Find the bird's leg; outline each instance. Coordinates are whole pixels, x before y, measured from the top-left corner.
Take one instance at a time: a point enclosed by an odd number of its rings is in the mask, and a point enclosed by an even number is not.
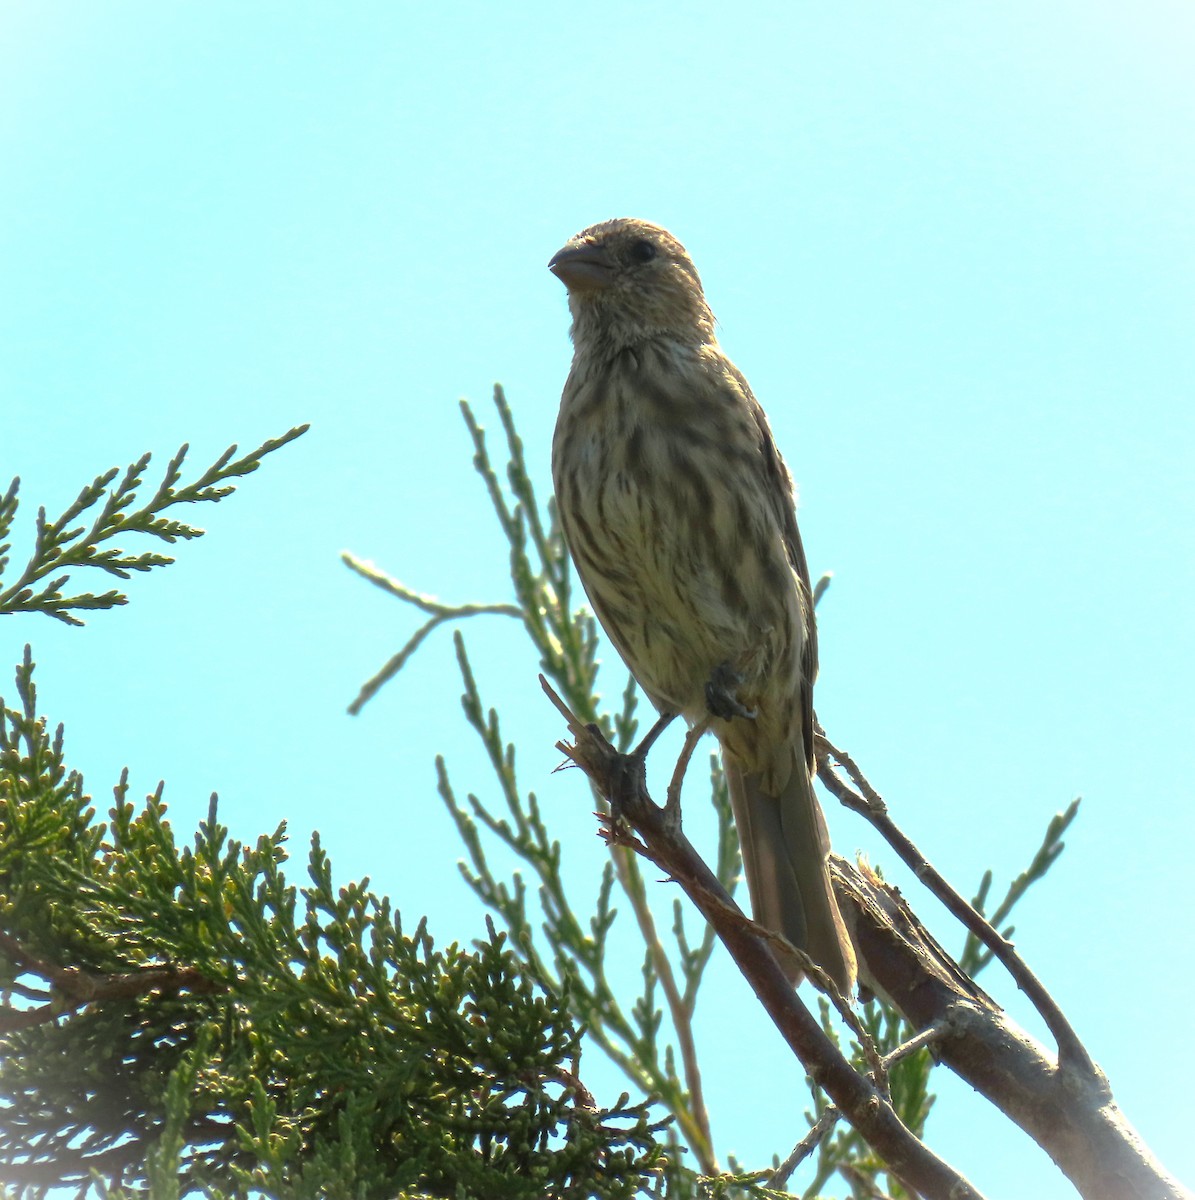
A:
[[[644,762],[648,753],[655,742],[677,715],[675,712],[669,712],[661,715],[641,741],[630,753],[630,757]]]
[[[712,716],[725,720],[729,720],[735,717],[753,720],[757,717],[757,711],[746,707],[738,700],[736,692],[743,679],[728,663],[722,663],[714,668],[705,687],[707,706]]]
[[[708,714],[688,731],[670,783],[667,790],[664,811],[665,822],[672,831],[679,833],[681,829],[681,817],[680,796],[682,784],[693,753],[699,740],[708,730],[713,717]]]

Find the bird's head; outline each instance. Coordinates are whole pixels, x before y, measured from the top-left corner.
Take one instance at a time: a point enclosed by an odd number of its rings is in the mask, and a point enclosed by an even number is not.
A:
[[[594,225],[577,234],[550,260],[548,267],[567,286],[574,323],[572,333],[577,348],[604,346],[616,351],[656,337],[697,345],[714,341],[714,318],[705,299],[698,273],[682,244],[661,227],[638,219],[620,218]]]

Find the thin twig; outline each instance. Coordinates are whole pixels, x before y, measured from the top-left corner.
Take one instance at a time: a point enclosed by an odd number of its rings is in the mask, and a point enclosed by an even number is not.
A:
[[[613,853],[616,871],[627,894],[642,936],[652,957],[653,967],[665,997],[676,1036],[687,1088],[690,1096],[690,1115],[699,1137],[694,1138],[692,1129],[687,1130],[691,1140],[691,1148],[707,1173],[717,1173],[718,1169],[714,1148],[690,1013],[684,1002],[670,961],[663,949],[650,908],[641,889],[636,891],[630,877],[630,849],[639,850],[636,845],[627,850]]]
[[[952,1031],[948,1019],[928,1027],[901,1044],[883,1057],[883,1064],[886,1070],[890,1068],[898,1062],[921,1049],[939,1041]]]
[[[780,948],[782,957],[792,957],[797,960],[802,971],[830,1001],[840,1017],[854,1035],[869,1065],[869,1073],[875,1085],[886,1097],[890,1094],[885,1061],[849,999],[844,995],[830,975],[803,950],[775,931],[752,921],[760,937]]]
[[[483,614],[504,615],[521,618],[524,612],[517,605],[506,603],[485,604],[471,603],[460,605],[447,604],[427,594],[416,592],[388,574],[371,561],[360,559],[346,551],[341,554],[342,561],[353,571],[388,593],[411,604],[432,615],[442,617],[465,617]]]
[[[806,1135],[796,1145],[793,1150],[768,1179],[767,1187],[777,1189],[784,1188],[795,1170],[818,1146],[834,1127],[843,1114],[833,1104],[825,1109]]]
[[[341,558],[346,566],[384,591],[429,614],[429,618],[375,674],[363,684],[348,708],[350,714],[357,715],[368,701],[390,680],[395,677],[430,633],[444,622],[480,615],[503,615],[522,619],[524,611],[516,605],[504,603],[451,605],[409,588],[369,561],[360,559],[348,552],[343,552]]]
[[[911,870],[964,926],[983,942],[1004,966],[1038,1011],[1055,1040],[1060,1064],[1094,1078],[1099,1074],[1092,1059],[1056,1002],[1010,943],[948,883],[890,817],[886,803],[868,781],[850,755],[832,744],[819,724],[817,730],[819,775],[826,787],[847,807],[863,816],[875,827]],[[854,787],[845,782],[830,763],[830,757],[845,769]]]
[[[641,877],[633,870],[634,860],[629,851],[643,853],[644,848],[628,830],[621,834],[612,826],[607,813],[597,813],[607,841],[626,848],[621,852],[612,845],[612,860],[621,885],[628,898],[668,1005],[690,1099],[690,1112],[677,1114],[703,1171],[712,1175],[718,1171],[689,1008],[677,984],[671,961],[664,951],[642,885]],[[578,720],[542,675],[541,684],[551,700],[566,721]],[[570,761],[569,746],[562,742],[557,745]],[[592,728],[599,738],[601,734],[595,724]]]
[[[838,1169],[846,1181],[851,1185],[855,1195],[863,1200],[895,1200],[891,1193],[881,1190],[868,1173],[858,1168],[852,1163],[847,1162],[840,1165]]]

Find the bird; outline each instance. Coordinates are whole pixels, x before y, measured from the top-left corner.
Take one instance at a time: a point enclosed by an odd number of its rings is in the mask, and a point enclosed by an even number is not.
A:
[[[765,414],[742,373],[723,352],[698,272],[683,245],[664,228],[640,219],[620,218],[592,225],[571,238],[547,264],[567,288],[573,355],[552,440],[552,478],[561,530],[593,612],[639,685],[663,718],[679,715],[692,727],[707,720],[720,745],[754,918],[808,955],[847,996],[854,991],[857,960],[830,883],[828,831],[813,785],[813,685],[819,664],[810,577],[796,519],[794,486]],[[795,986],[803,977],[801,962],[781,945],[776,957]]]

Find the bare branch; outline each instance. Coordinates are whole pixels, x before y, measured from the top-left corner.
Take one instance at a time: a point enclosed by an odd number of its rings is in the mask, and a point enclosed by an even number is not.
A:
[[[785,976],[769,946],[765,931],[743,914],[681,832],[647,794],[642,760],[618,753],[595,726],[576,719],[541,676],[541,684],[568,721],[574,744],[558,743],[558,747],[589,776],[611,803],[611,825],[628,824],[642,840],[644,854],[679,884],[714,927],[771,1018],[809,1074],[886,1163],[895,1177],[930,1200],[977,1200],[982,1194],[967,1180],[937,1156],[901,1123],[890,1103],[873,1082],[858,1074],[822,1029]]]
[[[449,621],[480,615],[502,615],[523,619],[523,610],[516,605],[504,603],[483,604],[471,603],[451,606],[429,595],[414,591],[369,561],[360,559],[348,552],[343,552],[341,558],[346,566],[387,593],[429,614],[429,618],[411,637],[402,648],[362,685],[357,695],[347,708],[350,714],[357,715],[368,701],[390,680],[395,677],[430,633],[439,625]]]
[[[176,992],[184,990],[210,994],[226,991],[224,985],[214,982],[195,969],[186,967],[148,966],[133,972],[113,973],[95,973],[76,968],[63,968],[35,956],[15,938],[0,930],[0,955],[22,970],[44,979],[59,994],[48,1003],[35,1009],[21,1009],[0,1005],[0,1031],[8,1032],[57,1019],[65,1012],[99,1001],[131,998],[155,991]]]
[[[1116,1106],[1106,1079],[1096,1067],[1094,1075],[1060,1067],[1040,1045],[1012,1023],[994,1002],[965,975],[927,932],[899,893],[872,873],[832,855],[832,874],[837,897],[857,950],[861,981],[888,1000],[920,1033],[888,1057],[910,1052],[922,1036],[933,1042],[934,1054],[1041,1145],[1086,1200],[1190,1200],[1190,1194],[1156,1161]]]
[[[793,1172],[818,1146],[831,1131],[843,1115],[835,1106],[831,1105],[825,1109],[806,1135],[799,1141],[790,1154],[771,1175],[768,1180],[768,1187],[779,1189],[785,1187]]]
[[[868,782],[852,757],[829,741],[819,724],[817,730],[817,755],[819,776],[828,789],[848,808],[866,818],[881,834],[902,860],[959,921],[983,943],[1004,966],[1041,1015],[1057,1044],[1060,1065],[1093,1078],[1099,1074],[1094,1062],[1054,999],[1009,942],[948,883],[893,821],[881,796]],[[848,785],[831,765],[831,757],[844,768],[855,787]]]

